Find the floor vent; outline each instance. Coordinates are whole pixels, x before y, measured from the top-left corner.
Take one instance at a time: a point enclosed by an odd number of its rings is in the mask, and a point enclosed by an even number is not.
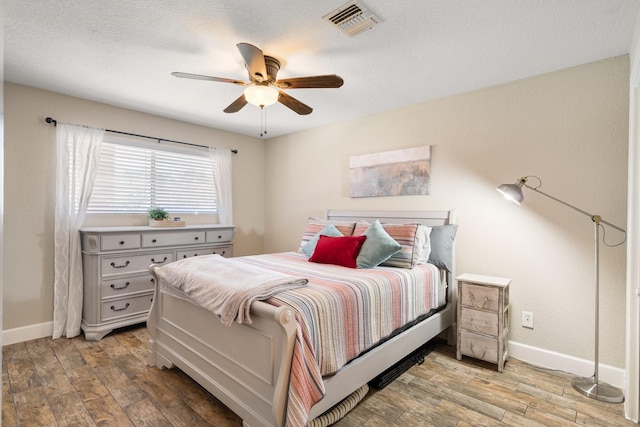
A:
[[[353,1],[344,5],[324,16],[323,19],[339,29],[349,36],[353,36],[371,28],[377,24],[383,21],[358,1]]]

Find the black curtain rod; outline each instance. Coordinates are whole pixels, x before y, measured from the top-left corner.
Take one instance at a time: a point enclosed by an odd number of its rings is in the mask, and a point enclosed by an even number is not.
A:
[[[203,148],[211,148],[207,146],[191,143],[184,142],[162,138],[148,136],[115,130],[105,129],[106,132],[114,133],[119,134],[138,137],[150,139],[155,140],[159,142],[163,141],[168,142],[185,145],[193,146]],[[50,117],[45,118],[45,122],[57,126],[57,120]],[[231,150],[232,154],[237,154],[239,150]]]

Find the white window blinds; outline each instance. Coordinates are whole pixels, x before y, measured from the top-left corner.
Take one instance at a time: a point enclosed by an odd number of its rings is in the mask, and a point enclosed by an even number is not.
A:
[[[217,200],[212,161],[206,152],[198,150],[186,151],[131,143],[111,142],[105,140],[102,146],[96,179],[88,208],[88,213],[145,213],[152,208],[164,208],[173,215],[180,214],[217,214]]]

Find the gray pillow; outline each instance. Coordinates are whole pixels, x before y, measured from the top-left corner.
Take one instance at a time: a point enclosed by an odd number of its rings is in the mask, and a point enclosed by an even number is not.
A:
[[[430,235],[431,245],[431,251],[428,262],[436,266],[449,272],[452,272],[453,266],[453,242],[458,228],[458,224],[449,224],[451,225],[437,226],[433,227]]]

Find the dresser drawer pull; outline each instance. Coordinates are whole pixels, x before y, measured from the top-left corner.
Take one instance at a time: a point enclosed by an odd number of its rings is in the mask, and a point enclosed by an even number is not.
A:
[[[222,235],[218,235],[218,239],[222,239]]]
[[[123,311],[127,309],[130,305],[130,303],[126,303],[126,305],[122,308],[120,308],[116,309],[115,306],[112,305],[110,308],[111,308],[111,310],[116,312],[119,311]]]
[[[162,261],[157,261],[153,258],[151,258],[152,263],[154,263],[158,264],[166,262],[168,258],[167,259],[166,255]]]
[[[185,254],[184,253],[183,258],[187,259],[185,258],[188,258],[188,256],[189,255]],[[195,253],[191,256],[199,256],[197,255],[199,254]]]
[[[125,286],[116,287],[115,284],[111,284],[110,287],[115,290],[121,290],[127,288],[130,284],[130,282],[127,282],[123,285]]]
[[[119,242],[120,245],[124,245],[125,243],[126,242],[122,240],[120,241]]]
[[[199,237],[197,236],[193,239],[195,240],[199,240]]]
[[[152,243],[156,243],[157,241],[157,239],[152,239]]]
[[[470,343],[470,350],[474,357],[478,358],[479,359],[483,359],[486,353],[487,348],[485,346],[484,350],[481,355],[477,355],[473,347],[473,343]]]
[[[110,266],[111,265],[114,268],[122,268],[126,267],[131,263],[129,262],[131,261],[127,260],[124,265],[116,265],[115,262],[111,262]]]
[[[471,301],[473,307],[477,309],[484,309],[485,306],[488,301],[488,297],[485,297],[483,302],[481,306],[477,306],[475,303],[475,301],[473,293],[470,293],[470,297]]]
[[[488,323],[485,319],[483,326],[482,324],[481,327],[477,327],[474,323],[475,319],[472,318],[470,321],[471,326],[474,331],[479,332],[483,332],[488,325]],[[480,323],[480,321],[476,321],[476,323]]]

